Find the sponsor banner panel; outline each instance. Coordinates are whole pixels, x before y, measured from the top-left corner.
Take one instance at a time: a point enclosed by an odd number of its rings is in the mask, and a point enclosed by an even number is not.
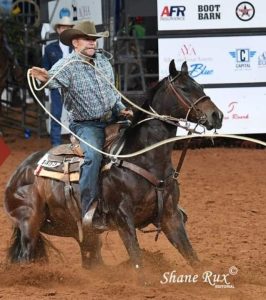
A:
[[[258,0],[246,1],[236,0],[224,1],[196,0],[192,1],[180,0],[157,0],[158,26],[158,31],[185,30],[212,29],[253,28],[261,28],[266,27],[266,20],[265,16],[266,6],[266,1]]]
[[[265,107],[266,99],[266,87],[248,87],[244,88],[243,87],[239,88],[230,88],[210,89],[206,89],[206,94],[210,96],[217,106],[221,109],[224,114],[224,119],[222,128],[217,132],[228,134],[243,134],[262,133],[266,133],[266,124],[265,120],[266,106]]]
[[[96,24],[102,24],[102,6],[101,1],[97,0],[61,0],[59,1],[51,1],[48,3],[49,19],[51,20],[51,24],[55,24],[58,21],[63,17],[66,16],[70,17],[73,21],[79,21],[83,20],[88,19],[92,21]]]
[[[253,134],[266,133],[266,127],[265,116],[266,110],[265,106],[266,100],[266,87],[248,87],[244,88],[229,88],[209,89],[205,89],[206,94],[208,95],[224,114],[224,119],[222,128],[218,130],[218,133],[229,134]],[[178,130],[177,135],[186,135],[187,133],[182,130]]]
[[[202,84],[218,84],[241,83],[253,83],[266,82],[266,35],[264,36],[206,37],[194,38],[163,38],[159,39],[159,75],[161,79],[169,74],[168,68],[170,60],[175,59],[177,69],[180,69],[182,62],[187,61],[190,76],[198,82]]]

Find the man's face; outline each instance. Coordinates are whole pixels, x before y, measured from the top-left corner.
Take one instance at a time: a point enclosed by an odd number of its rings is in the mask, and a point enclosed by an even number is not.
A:
[[[67,29],[70,29],[74,26],[64,25],[58,25],[56,29],[56,30],[59,35],[64,31]]]
[[[85,37],[87,38],[82,37],[82,38],[73,39],[72,42],[73,45],[75,49],[75,51],[80,52],[85,55],[88,56],[93,56],[95,53],[96,47],[96,43],[97,45],[96,39],[89,37]]]

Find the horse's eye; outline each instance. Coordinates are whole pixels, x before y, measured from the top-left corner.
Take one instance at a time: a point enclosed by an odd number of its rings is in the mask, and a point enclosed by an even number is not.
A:
[[[183,87],[181,88],[183,92],[187,93],[191,91],[186,87]]]

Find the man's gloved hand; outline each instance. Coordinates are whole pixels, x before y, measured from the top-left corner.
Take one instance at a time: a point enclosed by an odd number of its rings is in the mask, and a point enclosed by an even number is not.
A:
[[[127,109],[121,110],[119,114],[127,118],[129,117],[133,117],[133,111],[131,109],[125,108]]]
[[[32,67],[30,70],[30,75],[35,78],[43,82],[46,82],[47,81],[49,77],[48,75],[48,71],[46,69],[37,67]]]

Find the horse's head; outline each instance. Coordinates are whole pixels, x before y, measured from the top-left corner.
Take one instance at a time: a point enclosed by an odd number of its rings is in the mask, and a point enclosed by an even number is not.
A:
[[[158,90],[154,96],[159,101],[155,101],[158,110],[158,106],[160,100],[164,99],[163,107],[160,113],[170,115],[177,118],[183,118],[192,122],[204,125],[208,130],[221,128],[223,118],[223,114],[205,93],[202,86],[189,76],[186,62],[182,63],[181,71],[177,71],[175,65],[174,60],[172,60],[169,65],[169,77],[164,79],[164,85]]]

